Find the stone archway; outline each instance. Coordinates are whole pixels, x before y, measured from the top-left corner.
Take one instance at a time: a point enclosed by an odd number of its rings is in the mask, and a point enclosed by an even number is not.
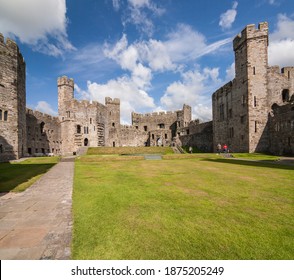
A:
[[[88,142],[88,138],[85,138],[84,141],[84,146],[88,146],[89,140]]]

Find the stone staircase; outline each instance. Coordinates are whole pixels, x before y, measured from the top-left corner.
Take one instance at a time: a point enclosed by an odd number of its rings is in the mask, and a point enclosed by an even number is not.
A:
[[[178,145],[174,145],[176,146],[172,146],[172,148],[175,154],[181,154],[185,153],[183,149],[181,149],[183,148]]]

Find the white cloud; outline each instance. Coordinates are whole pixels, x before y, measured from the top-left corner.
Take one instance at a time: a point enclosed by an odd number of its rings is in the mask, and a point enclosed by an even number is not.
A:
[[[168,86],[165,93],[160,100],[162,108],[166,108],[168,110],[173,110],[178,109],[179,104],[189,104],[192,108],[193,118],[198,118],[204,121],[211,120],[212,116],[211,107],[211,93],[220,86],[222,82],[219,78],[219,68],[204,68],[203,70],[197,69],[193,71],[189,71],[182,74],[182,81],[175,82]]]
[[[126,10],[125,15],[122,20],[123,25],[131,24],[135,25],[138,30],[148,36],[152,36],[154,28],[154,23],[153,25],[152,17],[157,17],[162,15],[165,11],[164,9],[159,7],[155,4],[154,4],[152,0],[128,0],[128,5]],[[114,8],[115,9],[119,6],[113,2]]]
[[[290,18],[283,14],[279,14],[277,24],[275,30],[269,35],[270,41],[269,48],[268,53],[269,51],[269,64],[272,65],[286,66],[290,66],[294,65],[294,21]]]
[[[227,29],[231,28],[231,27],[235,20],[237,14],[237,10],[238,2],[234,1],[233,4],[232,8],[228,10],[220,16],[219,27],[220,25],[222,29]]]
[[[113,6],[115,11],[118,11],[120,8],[120,0],[112,0]]]
[[[20,0],[6,1],[1,0],[0,3],[0,31],[7,37],[18,37],[21,42],[31,45],[35,50],[49,55],[55,56],[62,55],[65,51],[69,51],[75,49],[69,41],[68,41],[66,29],[67,24],[66,11],[66,4],[65,0],[52,0],[48,1],[32,0],[28,0],[24,1]]]
[[[57,112],[52,109],[51,105],[45,101],[39,101],[37,105],[36,105],[34,109],[43,113],[55,116],[57,116]]]
[[[104,84],[99,84],[95,82],[87,81],[87,90],[83,91],[75,84],[75,88],[82,98],[99,101],[100,103],[104,104],[105,97],[119,98],[121,102],[120,108],[121,110],[121,123],[131,124],[131,119],[130,121],[132,111],[141,112],[147,109],[151,110],[155,108],[155,106],[153,98],[149,96],[147,92],[140,88],[133,79],[127,76],[124,76],[114,80],[111,80]]]
[[[235,77],[235,62],[233,62],[226,70],[226,80],[227,82],[233,80]]]
[[[138,63],[147,64],[152,71],[158,71],[162,72],[167,71],[175,71],[181,69],[183,63],[190,62],[207,54],[212,53],[219,49],[223,46],[231,42],[231,38],[220,40],[211,44],[207,44],[206,39],[204,35],[192,29],[189,25],[179,24],[176,29],[168,34],[166,41],[161,41],[152,39],[139,41],[129,45],[125,33],[122,37],[116,44],[112,46],[106,44],[105,47],[104,53],[107,57],[116,61],[124,70],[128,70],[132,72]]]

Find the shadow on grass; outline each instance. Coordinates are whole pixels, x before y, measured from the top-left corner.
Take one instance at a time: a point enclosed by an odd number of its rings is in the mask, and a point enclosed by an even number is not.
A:
[[[263,167],[273,168],[287,170],[294,170],[294,166],[278,163],[274,162],[271,160],[266,160],[256,161],[252,160],[232,159],[219,159],[205,158],[200,160],[218,163],[234,164],[246,166]]]
[[[55,163],[37,164],[18,164],[4,163],[0,163],[0,192],[7,192],[12,191],[21,184],[28,182],[28,186],[30,186],[29,181],[34,179],[35,177],[45,173],[53,166],[55,165]]]

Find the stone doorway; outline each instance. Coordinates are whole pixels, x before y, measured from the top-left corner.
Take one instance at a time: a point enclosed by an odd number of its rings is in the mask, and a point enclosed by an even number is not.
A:
[[[85,137],[84,142],[84,146],[88,146],[88,142],[89,142],[87,137],[86,139]]]

